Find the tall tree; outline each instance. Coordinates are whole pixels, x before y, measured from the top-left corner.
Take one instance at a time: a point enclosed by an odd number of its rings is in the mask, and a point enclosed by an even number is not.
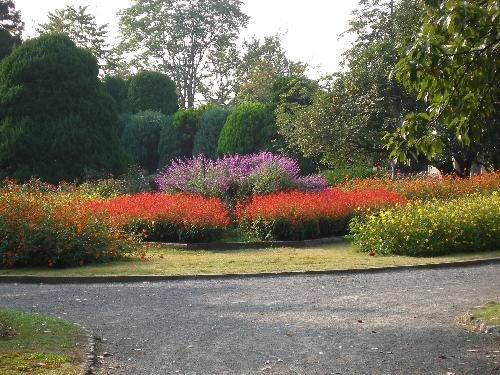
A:
[[[237,82],[237,72],[240,66],[241,62],[238,48],[234,45],[229,47],[221,46],[217,46],[208,54],[208,61],[207,72],[199,87],[200,91],[206,102],[221,105],[225,105],[229,103],[234,99]]]
[[[321,154],[325,163],[335,165],[344,164],[384,162],[389,154],[382,139],[386,132],[394,131],[403,120],[406,113],[421,107],[415,95],[410,93],[394,79],[388,77],[397,60],[400,46],[406,45],[419,27],[419,10],[413,0],[360,0],[359,9],[354,12],[347,33],[354,35],[355,40],[352,46],[344,55],[345,71],[331,76],[323,92],[314,97],[312,106],[295,104],[290,105],[284,104],[278,110],[278,129],[288,142],[309,156]],[[301,135],[306,135],[309,130],[311,134],[307,143]]]
[[[88,6],[79,6],[77,7],[69,5],[65,9],[60,9],[50,12],[48,16],[49,20],[47,23],[39,25],[38,32],[41,34],[53,32],[66,34],[77,46],[88,49],[97,59],[103,74],[107,69],[108,59],[113,58],[110,54],[110,50],[106,41],[108,33],[107,28],[109,24],[99,25],[96,23],[95,16],[89,13]]]
[[[0,59],[9,54],[13,47],[21,42],[21,36],[24,28],[24,24],[21,19],[20,11],[16,11],[14,1],[10,0],[0,0]]]
[[[420,0],[419,4],[424,14],[422,26],[410,47],[404,50],[402,56],[394,72],[396,77],[409,89],[417,93],[426,103],[426,111],[411,113],[389,141],[394,156],[405,158],[407,148],[414,148],[430,157],[440,154],[453,139],[458,139],[462,149],[469,153],[471,158],[487,157],[496,168],[500,168],[500,153],[499,146],[500,128],[498,111],[500,96],[500,28],[499,23],[500,9],[498,0],[477,0],[473,1],[445,0]]]
[[[235,101],[239,103],[249,101],[268,102],[272,95],[272,88],[273,84],[279,77],[294,76],[303,74],[306,68],[306,64],[299,62],[295,62],[287,57],[281,41],[280,35],[265,37],[263,41],[254,37],[249,40],[244,42],[242,56],[236,72],[236,96]]]
[[[196,95],[200,93],[202,81],[207,73],[208,56],[214,48],[230,48],[236,39],[240,28],[247,24],[248,18],[240,9],[242,4],[240,0],[134,0],[134,4],[130,7],[119,12],[120,18],[120,30],[122,40],[119,47],[120,51],[134,55],[131,63],[136,67],[152,68],[165,73],[176,82],[178,90],[180,107],[194,107]]]

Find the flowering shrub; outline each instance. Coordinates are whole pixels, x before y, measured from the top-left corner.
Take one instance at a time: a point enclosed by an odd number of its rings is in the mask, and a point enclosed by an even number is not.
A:
[[[425,177],[408,178],[400,177],[395,180],[391,180],[390,177],[380,178],[370,178],[349,180],[336,187],[340,189],[356,191],[378,186],[402,195],[411,200],[416,199],[439,199],[446,200],[473,193],[487,193],[500,190],[500,172],[488,173],[467,178],[461,178],[454,175],[447,175],[440,179]]]
[[[395,207],[364,217],[357,217],[351,221],[350,230],[354,243],[364,251],[382,254],[390,254],[420,256],[431,256],[451,253],[490,250],[498,249],[500,242],[500,195],[495,192],[489,195],[471,194],[450,201],[442,202],[435,200],[410,202],[404,207]]]
[[[206,242],[215,240],[221,237],[229,222],[229,217],[220,200],[216,198],[205,198],[198,195],[178,194],[170,195],[158,193],[142,193],[142,194],[118,196],[109,200],[96,200],[87,204],[86,208],[91,211],[105,213],[109,216],[114,226],[140,234],[143,238],[152,241]]]
[[[0,193],[0,267],[17,267],[36,266],[55,267],[76,266],[88,263],[109,261],[120,257],[125,254],[132,253],[135,243],[133,238],[120,231],[113,228],[106,216],[85,210],[83,202],[78,195],[72,194],[22,191],[18,185],[10,183]]]
[[[404,202],[404,199],[397,194],[378,188],[361,191],[349,192],[334,189],[330,189],[320,192],[280,192],[268,195],[254,195],[247,204],[238,204],[236,211],[238,220],[244,230],[264,240],[299,240],[323,237],[346,233],[348,221],[357,210],[367,208],[377,208]]]
[[[277,155],[267,152],[243,156],[236,155],[223,157],[215,161],[206,158],[202,155],[189,159],[180,159],[175,161],[157,176],[156,181],[161,191],[170,192],[182,192],[199,194],[205,196],[217,196],[224,199],[251,194],[264,194],[277,191],[297,189],[308,190],[324,190],[327,186],[326,180],[319,176],[301,177],[298,163],[293,159],[281,155]]]

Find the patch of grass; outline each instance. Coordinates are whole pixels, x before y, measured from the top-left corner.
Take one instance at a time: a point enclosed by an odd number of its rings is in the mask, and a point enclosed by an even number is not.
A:
[[[86,330],[72,323],[59,319],[43,315],[27,313],[12,310],[0,309],[0,321],[5,327],[9,327],[13,333],[8,336],[0,337],[0,375],[38,374],[43,375],[73,375],[80,374],[82,370],[81,364],[85,356]]]
[[[35,275],[68,276],[119,275],[179,275],[233,273],[275,272],[309,270],[361,268],[418,264],[424,264],[496,257],[500,257],[500,250],[478,253],[456,254],[438,257],[378,256],[372,257],[355,249],[349,241],[309,248],[298,249],[294,248],[249,249],[225,251],[209,250],[189,250],[148,248],[145,261],[136,256],[127,260],[114,262],[106,264],[87,265],[83,267],[62,269],[6,269],[0,270],[0,275]]]
[[[500,325],[500,301],[491,301],[482,306],[478,308],[473,309],[471,313],[474,317],[479,319],[485,322],[496,325]]]

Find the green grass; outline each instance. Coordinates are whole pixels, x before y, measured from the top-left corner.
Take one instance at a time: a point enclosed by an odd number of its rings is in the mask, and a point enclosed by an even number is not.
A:
[[[424,257],[388,256],[379,256],[371,257],[354,249],[349,241],[304,249],[282,248],[250,250],[250,249],[225,251],[205,250],[148,249],[146,261],[135,258],[106,264],[88,265],[79,268],[57,269],[6,269],[0,270],[0,275],[40,275],[63,276],[124,275],[181,275],[204,274],[269,272],[358,268],[434,263],[495,257],[500,257],[500,250],[488,252],[461,254],[428,258]]]
[[[472,310],[471,315],[485,322],[496,325],[500,325],[500,302],[495,302],[491,301],[480,307]]]
[[[0,321],[3,327],[9,327],[7,335],[0,335],[0,375],[17,375],[26,374],[49,375],[76,375],[82,372],[82,362],[85,356],[86,330],[72,323],[59,319],[43,315],[27,313],[12,310],[0,309]]]

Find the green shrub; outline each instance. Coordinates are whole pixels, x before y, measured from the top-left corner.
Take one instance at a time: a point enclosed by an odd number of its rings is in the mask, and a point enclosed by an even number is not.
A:
[[[198,124],[202,115],[202,111],[194,108],[190,108],[186,109],[182,109],[176,112],[173,117],[172,124],[178,135],[178,146],[180,155],[183,156],[188,157],[192,155],[194,143],[194,138],[198,128]]]
[[[276,136],[276,131],[273,113],[269,108],[260,103],[247,102],[239,105],[234,109],[228,117],[221,132],[218,142],[217,154],[237,154],[244,155],[259,151],[271,149],[271,142]]]
[[[379,174],[371,168],[365,167],[349,167],[347,168],[336,168],[332,170],[327,170],[322,172],[321,174],[328,182],[331,187],[356,179],[362,179],[375,177]]]
[[[112,100],[103,90],[98,78],[98,67],[96,59],[87,51],[77,47],[67,36],[56,34],[47,34],[25,42],[4,59],[0,65],[0,177],[10,176],[22,180],[27,180],[35,174],[46,181],[72,180],[83,177],[85,168],[107,172],[122,173],[126,164],[126,158],[120,146],[114,125],[116,121],[116,114]]]
[[[194,138],[193,154],[194,156],[202,154],[209,158],[216,158],[217,154],[217,143],[222,129],[229,114],[229,108],[218,107],[206,111],[199,120],[198,129]]]
[[[116,178],[111,177],[89,180],[79,185],[74,184],[68,185],[70,184],[59,185],[58,190],[60,191],[76,193],[85,197],[94,199],[99,198],[112,198],[121,195],[134,194],[146,192],[150,192],[154,184],[152,177],[147,171],[136,165],[131,164],[126,173]]]
[[[168,77],[158,72],[146,71],[141,71],[130,79],[128,87],[128,104],[133,112],[149,110],[162,112],[163,114],[168,115],[175,113],[178,108],[178,101],[175,83]]]
[[[410,202],[407,205],[386,210],[379,213],[356,218],[350,223],[350,232],[355,244],[363,251],[387,255],[434,256],[462,252],[475,252],[499,249],[500,240],[500,195],[495,191],[492,195],[484,195],[474,194],[443,202],[435,200]]]
[[[130,155],[134,163],[151,172],[157,169],[159,161],[158,149],[161,129],[165,126],[167,120],[166,116],[159,112],[149,111],[143,111],[131,116],[125,126],[121,140],[123,149]]]
[[[128,95],[127,81],[119,76],[106,76],[102,82],[105,92],[113,98],[116,104],[116,109],[118,113],[126,112],[127,108],[127,93]]]
[[[169,164],[173,160],[181,156],[180,143],[180,133],[173,125],[173,115],[167,116],[166,120],[160,132],[160,138],[158,147],[159,161],[158,168],[160,169]]]

